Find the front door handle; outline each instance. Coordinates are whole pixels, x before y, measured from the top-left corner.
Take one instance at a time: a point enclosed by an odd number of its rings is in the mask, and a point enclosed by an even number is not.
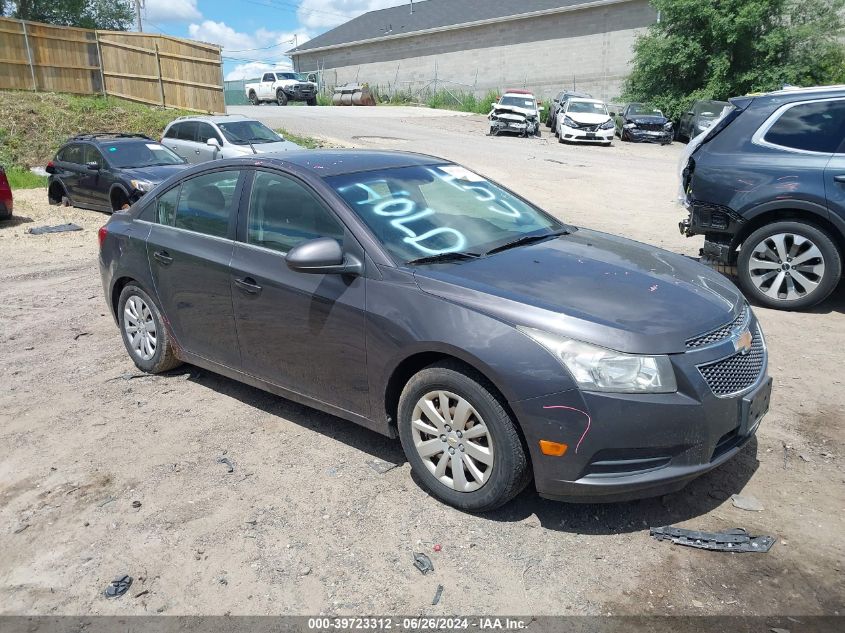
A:
[[[195,153],[198,155],[200,154],[200,150],[198,148],[196,151],[195,149]]]
[[[173,258],[165,251],[155,251],[153,254],[154,258],[162,264],[167,266],[173,262]]]
[[[235,279],[234,283],[242,290],[246,293],[255,295],[259,294],[262,290],[262,286],[258,285],[254,279],[250,277],[246,277],[241,279]]]
[[[845,183],[845,174],[841,174],[843,175],[838,175],[834,176],[833,180],[838,183]]]

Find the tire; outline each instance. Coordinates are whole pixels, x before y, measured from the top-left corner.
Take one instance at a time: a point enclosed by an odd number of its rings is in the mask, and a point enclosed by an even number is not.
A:
[[[498,136],[498,128],[495,128],[491,127],[489,133],[489,135],[494,137]]]
[[[307,105],[310,106],[316,106],[318,105],[316,96],[315,98],[309,99],[307,101]]]
[[[250,103],[254,106],[256,106],[260,105],[260,101],[257,97],[257,94],[253,91],[249,93],[249,99]]]
[[[750,300],[770,308],[788,310],[799,310],[813,306],[827,298],[840,282],[842,271],[842,255],[827,232],[815,225],[799,221],[781,221],[760,228],[745,239],[740,250],[737,265],[737,272],[742,290]],[[813,257],[813,246],[818,255]],[[784,263],[782,255],[787,255]]]
[[[422,487],[431,495],[449,505],[468,512],[487,512],[505,504],[522,491],[532,478],[526,451],[516,426],[491,384],[481,375],[455,362],[442,362],[427,367],[412,377],[405,386],[400,397],[398,412],[398,430],[405,454]],[[443,402],[438,394],[447,394],[449,416],[455,415],[461,400],[468,405],[469,412],[463,429],[453,428],[441,418],[439,425],[426,415],[423,403],[427,401],[435,411]],[[434,440],[434,444],[426,445],[438,450],[442,441],[443,450],[423,458],[416,444]],[[462,480],[452,476],[452,464],[459,464],[467,491],[460,491]],[[484,455],[492,464],[476,459],[476,455]],[[436,474],[442,461],[446,460],[442,473]],[[477,429],[475,437],[469,438],[470,429]],[[458,432],[467,434],[466,438],[456,436]],[[412,424],[415,417],[422,426]],[[433,435],[420,429],[434,430]],[[477,475],[472,475],[471,464]]]
[[[623,142],[630,142],[630,140],[628,136],[627,131],[623,128],[621,132],[620,133],[620,140]]]
[[[150,296],[136,284],[130,283],[123,288],[118,303],[118,321],[122,339],[127,351],[135,364],[142,372],[154,374],[169,370],[181,364],[170,336],[164,325],[159,308]],[[129,314],[134,314],[136,318],[135,322],[152,323],[154,328],[152,345],[144,345],[143,339],[137,347],[133,344],[131,330],[134,326]],[[153,353],[149,355],[150,347],[154,348]]]
[[[276,101],[279,106],[286,106],[288,102],[288,98],[284,91],[280,89],[276,94]]]
[[[542,136],[542,132],[540,128],[540,126],[538,126],[535,132],[534,136],[537,138],[541,138]]]

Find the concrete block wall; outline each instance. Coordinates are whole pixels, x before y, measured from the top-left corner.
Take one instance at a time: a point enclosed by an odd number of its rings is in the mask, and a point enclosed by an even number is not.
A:
[[[618,4],[501,23],[303,54],[296,58],[299,71],[324,69],[323,80],[329,86],[358,81],[389,88],[417,91],[437,78],[437,86],[483,94],[489,89],[529,88],[542,98],[551,97],[561,89],[574,87],[606,100],[613,100],[620,95],[623,82],[629,71],[633,44],[638,33],[655,21],[656,15],[646,0],[636,0]]]

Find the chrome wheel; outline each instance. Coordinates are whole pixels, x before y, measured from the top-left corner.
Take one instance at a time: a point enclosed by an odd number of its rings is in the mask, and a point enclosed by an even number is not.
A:
[[[792,301],[804,298],[813,293],[821,283],[825,272],[825,261],[821,250],[808,238],[796,233],[779,233],[765,238],[754,247],[748,262],[748,271],[751,281],[758,290],[771,299],[783,301]]]
[[[137,295],[133,295],[126,300],[123,317],[124,325],[124,332],[129,346],[133,353],[143,360],[147,361],[152,359],[156,352],[157,338],[156,326],[151,310],[144,300]]]
[[[414,446],[427,469],[442,483],[452,489],[461,492],[471,492],[479,489],[488,481],[492,473],[494,458],[494,448],[491,435],[484,421],[472,405],[464,398],[448,391],[431,391],[418,400],[412,414],[411,427]]]

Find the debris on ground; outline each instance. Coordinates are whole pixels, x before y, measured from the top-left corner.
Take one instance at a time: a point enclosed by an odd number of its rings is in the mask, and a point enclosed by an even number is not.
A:
[[[398,464],[396,464],[378,459],[366,461],[366,464],[379,474],[384,474],[388,472],[393,469],[398,467]]]
[[[231,474],[234,472],[234,464],[226,457],[222,457],[217,459],[217,463],[223,464],[227,466],[227,472]]]
[[[23,524],[16,528],[13,533],[18,534],[22,532],[31,526],[28,524]]]
[[[130,575],[122,575],[113,580],[105,590],[104,594],[106,598],[114,598],[119,597],[125,594],[131,586],[133,579]]]
[[[805,453],[800,453],[799,456],[800,459],[805,462],[812,462],[812,460],[810,456]]]
[[[38,235],[51,233],[55,233],[75,231],[80,231],[84,229],[82,227],[72,223],[62,224],[63,225],[46,226],[34,227],[27,230],[28,234]]]
[[[761,502],[752,496],[746,496],[735,494],[731,495],[732,506],[743,510],[757,512],[763,511],[764,507]]]
[[[440,602],[444,588],[443,585],[438,585],[433,599],[431,604],[434,606],[438,604]]]
[[[90,336],[91,334],[90,332],[86,332],[82,331],[84,332],[78,332],[78,333],[74,335],[74,340],[78,340],[80,338],[84,336]]]
[[[433,547],[433,551],[435,552],[439,552],[442,550],[442,546],[439,544],[435,544]]]
[[[139,500],[136,500],[131,503],[132,507],[138,509],[140,508],[142,504]]]
[[[423,553],[414,553],[414,566],[424,575],[435,570],[431,560],[428,556]]]
[[[144,590],[134,595],[134,598],[138,598],[145,595],[149,594],[149,590]]]
[[[717,532],[707,532],[667,526],[650,528],[650,535],[658,540],[671,540],[674,544],[715,551],[744,552],[754,552],[765,553],[770,550],[776,539],[770,536],[752,536],[743,528],[735,528]]]
[[[116,497],[111,496],[109,497],[108,497],[98,504],[98,507],[103,507],[117,500]]]

